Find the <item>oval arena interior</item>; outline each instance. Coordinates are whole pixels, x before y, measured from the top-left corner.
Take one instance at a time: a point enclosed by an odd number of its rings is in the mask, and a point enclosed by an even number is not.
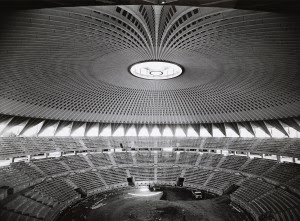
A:
[[[2,0],[0,6],[0,221],[296,221],[300,219],[300,2],[295,0],[120,0]]]

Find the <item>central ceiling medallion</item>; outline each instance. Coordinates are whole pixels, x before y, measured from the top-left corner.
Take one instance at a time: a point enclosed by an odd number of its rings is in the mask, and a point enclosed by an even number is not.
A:
[[[163,80],[175,78],[183,73],[183,69],[178,65],[174,63],[163,61],[145,61],[143,62],[139,62],[132,65],[129,69],[130,73],[137,77],[145,79],[154,80]]]

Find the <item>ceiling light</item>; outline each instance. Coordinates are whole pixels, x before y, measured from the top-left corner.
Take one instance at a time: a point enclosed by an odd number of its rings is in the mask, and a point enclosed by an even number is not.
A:
[[[137,77],[145,79],[154,80],[162,80],[174,78],[182,74],[183,70],[180,66],[174,63],[162,61],[146,61],[144,62],[140,62],[132,65],[129,69],[130,73]]]

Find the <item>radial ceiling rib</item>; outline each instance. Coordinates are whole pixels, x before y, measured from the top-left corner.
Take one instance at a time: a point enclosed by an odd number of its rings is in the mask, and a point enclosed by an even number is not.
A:
[[[133,127],[133,125],[131,124],[123,124],[124,128],[124,135],[126,135],[131,127]]]
[[[163,135],[163,131],[165,127],[163,124],[158,124],[157,126],[161,135]]]
[[[136,128],[137,135],[139,135],[141,130],[144,125],[140,124],[135,124],[135,128]]]
[[[85,126],[84,127],[84,131],[85,131],[86,125],[86,123],[82,122],[73,122],[70,134],[72,135],[75,131],[81,127]]]
[[[100,135],[103,131],[103,130],[109,126],[111,125],[107,123],[99,123],[99,132],[98,130],[99,134]]]
[[[240,125],[244,128],[254,136],[255,136],[255,134],[251,124],[249,123],[251,122],[241,122],[237,124]]]
[[[19,133],[18,131],[15,135],[15,136],[19,136],[20,133],[24,128],[29,120],[28,118],[20,117],[14,117],[1,132],[0,135],[1,136],[7,132],[12,128],[18,126],[20,127]]]
[[[55,131],[54,135],[56,135],[60,132],[65,128],[68,127],[72,128],[73,122],[69,121],[59,121],[59,123]],[[68,136],[70,135],[70,133],[67,135],[65,136]]]
[[[226,132],[225,125],[222,123],[216,123],[212,125],[216,126],[218,128],[224,136],[226,136]]]
[[[263,121],[254,121],[250,122],[252,126],[257,127],[261,129],[267,134],[271,137],[272,137],[272,136],[269,130],[266,125]]]
[[[280,121],[281,121],[290,127],[291,127],[299,132],[300,132],[300,127],[298,123],[292,118],[288,118],[286,119],[280,119]]]
[[[239,136],[240,136],[240,133],[239,128],[237,123],[233,122],[234,123],[225,123],[225,126],[229,127],[231,129]]]
[[[188,129],[189,125],[187,124],[183,124],[181,125],[180,126],[180,127],[183,131],[186,136],[188,135]]]
[[[91,122],[87,122],[86,125],[84,132],[84,136],[88,136],[87,135],[90,131],[91,129],[98,126],[99,129],[98,123]]]
[[[112,135],[115,133],[122,124],[112,124],[111,127],[111,131]]]
[[[168,125],[172,132],[172,135],[175,136],[176,129],[176,125]]]
[[[78,0],[74,1],[68,0],[57,0],[53,1],[47,0],[2,0],[0,3],[0,9],[4,10],[27,9],[33,9],[57,7],[92,6],[100,6],[123,5],[179,5],[184,6],[207,7],[220,7],[233,9],[254,10],[268,11],[286,13],[298,13],[300,5],[299,1],[295,0],[278,0],[274,1],[264,0],[255,1],[251,0],[189,0],[121,0],[96,0],[98,1]]]
[[[37,135],[39,136],[41,134],[47,129],[51,127],[54,127],[53,131],[57,131],[56,130],[59,124],[59,121],[51,120],[45,120],[42,126]]]
[[[205,123],[203,124],[201,124],[207,131],[211,136],[213,136],[212,125],[213,124]]]
[[[6,127],[13,118],[14,117],[4,115],[0,115],[0,124],[1,126],[0,131],[0,135],[1,137],[1,133]]]
[[[264,122],[275,128],[288,137],[289,137],[289,135],[286,131],[282,125],[279,120],[269,120]]]
[[[149,135],[151,135],[153,131],[153,130],[156,125],[151,124],[147,125],[147,126],[149,133]]]
[[[20,133],[20,135],[22,135],[29,129],[43,122],[45,120],[41,119],[36,119],[32,118],[30,119],[29,119],[27,123]]]
[[[5,115],[1,115],[0,113],[0,123],[5,123],[9,121],[10,120],[12,120],[13,116]]]
[[[15,116],[25,116],[33,118],[50,119],[65,121],[122,123],[133,124],[164,124],[173,125],[184,124],[245,122],[298,117],[300,109],[300,80],[298,60],[300,56],[299,39],[300,28],[298,24],[299,14],[279,14],[268,12],[208,7],[185,7],[170,5],[159,6],[143,5],[108,6],[47,8],[38,10],[20,10],[12,15],[6,15],[0,28],[4,34],[0,36],[0,47],[5,53],[0,54],[1,77],[0,113]],[[158,59],[181,65],[184,71],[182,75],[168,80],[146,80],[134,76],[127,71],[133,64],[154,59]]]
[[[191,126],[197,134],[199,137],[200,135],[200,124],[191,124]]]

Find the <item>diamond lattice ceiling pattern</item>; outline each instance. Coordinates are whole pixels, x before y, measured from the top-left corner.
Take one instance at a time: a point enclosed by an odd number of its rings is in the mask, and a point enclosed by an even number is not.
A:
[[[217,8],[204,8],[177,6],[89,6],[83,7],[38,9],[19,11],[6,17],[6,24],[1,24],[0,51],[0,113],[27,117],[79,121],[126,123],[206,123],[259,120],[299,116],[300,104],[299,24],[297,15],[291,15],[268,12]],[[147,80],[135,77],[129,73],[129,67],[134,63],[151,60],[168,61],[184,67],[184,73],[176,78],[165,80]]]

